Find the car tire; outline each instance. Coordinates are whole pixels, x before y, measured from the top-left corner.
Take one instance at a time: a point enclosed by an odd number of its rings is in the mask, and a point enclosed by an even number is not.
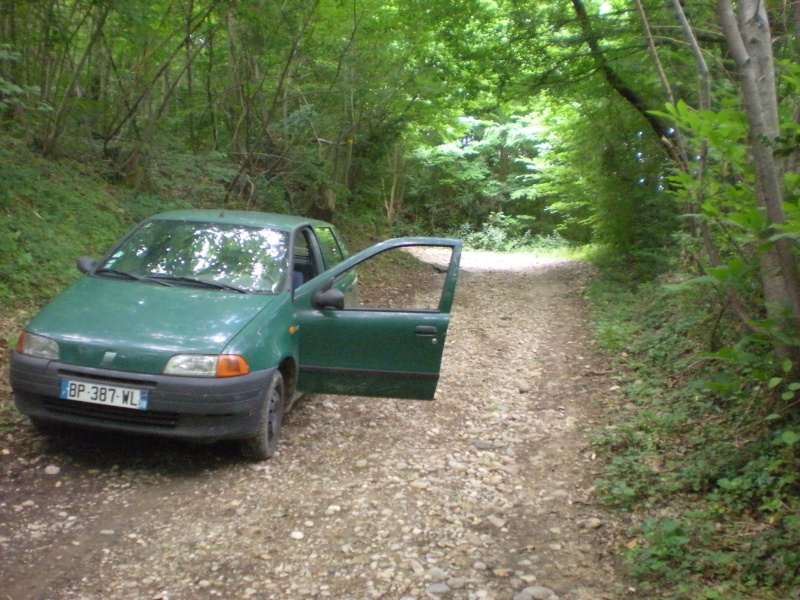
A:
[[[248,459],[258,461],[268,460],[275,454],[280,438],[280,433],[283,419],[284,403],[284,385],[283,378],[280,372],[276,370],[267,389],[263,405],[259,417],[259,430],[256,436],[242,440],[240,447],[242,455]]]

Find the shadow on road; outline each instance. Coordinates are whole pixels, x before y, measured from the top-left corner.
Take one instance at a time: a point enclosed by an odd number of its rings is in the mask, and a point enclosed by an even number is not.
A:
[[[45,460],[59,464],[66,463],[79,469],[94,469],[105,471],[112,469],[150,471],[173,478],[190,477],[202,472],[223,468],[244,461],[235,442],[220,442],[203,445],[146,436],[81,429],[62,428],[44,435],[36,435],[34,442],[41,457],[40,462]]]

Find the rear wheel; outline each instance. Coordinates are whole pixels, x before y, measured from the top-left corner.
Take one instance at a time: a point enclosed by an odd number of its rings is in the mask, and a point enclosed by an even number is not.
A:
[[[269,459],[275,454],[279,441],[283,417],[284,399],[284,385],[281,373],[276,370],[268,387],[259,419],[259,430],[256,436],[241,441],[241,451],[244,457],[253,460],[261,461]]]

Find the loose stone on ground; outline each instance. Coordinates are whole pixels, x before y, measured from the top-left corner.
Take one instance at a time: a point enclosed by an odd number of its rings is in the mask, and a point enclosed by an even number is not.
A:
[[[582,600],[615,599],[631,595],[615,568],[614,533],[619,527],[592,502],[592,457],[585,431],[599,406],[613,396],[605,358],[593,351],[580,292],[591,270],[582,262],[531,262],[530,258],[483,257],[465,252],[436,401],[429,402],[325,396],[302,398],[284,420],[284,439],[275,458],[261,465],[243,464],[233,450],[99,436],[76,436],[38,448],[42,438],[26,429],[14,439],[13,450],[25,463],[7,458],[0,510],[1,587],[10,598],[37,597],[71,600],[95,598],[327,598],[338,599]]]

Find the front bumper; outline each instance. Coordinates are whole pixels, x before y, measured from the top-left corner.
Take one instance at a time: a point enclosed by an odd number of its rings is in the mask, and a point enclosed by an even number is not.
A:
[[[274,368],[237,377],[219,378],[184,377],[146,374],[77,366],[29,356],[13,352],[10,361],[10,380],[16,407],[23,413],[40,422],[57,423],[116,431],[141,433],[194,441],[212,441],[222,439],[241,439],[256,435],[259,425],[259,415]],[[60,381],[65,379],[148,390],[147,411],[60,399]]]

